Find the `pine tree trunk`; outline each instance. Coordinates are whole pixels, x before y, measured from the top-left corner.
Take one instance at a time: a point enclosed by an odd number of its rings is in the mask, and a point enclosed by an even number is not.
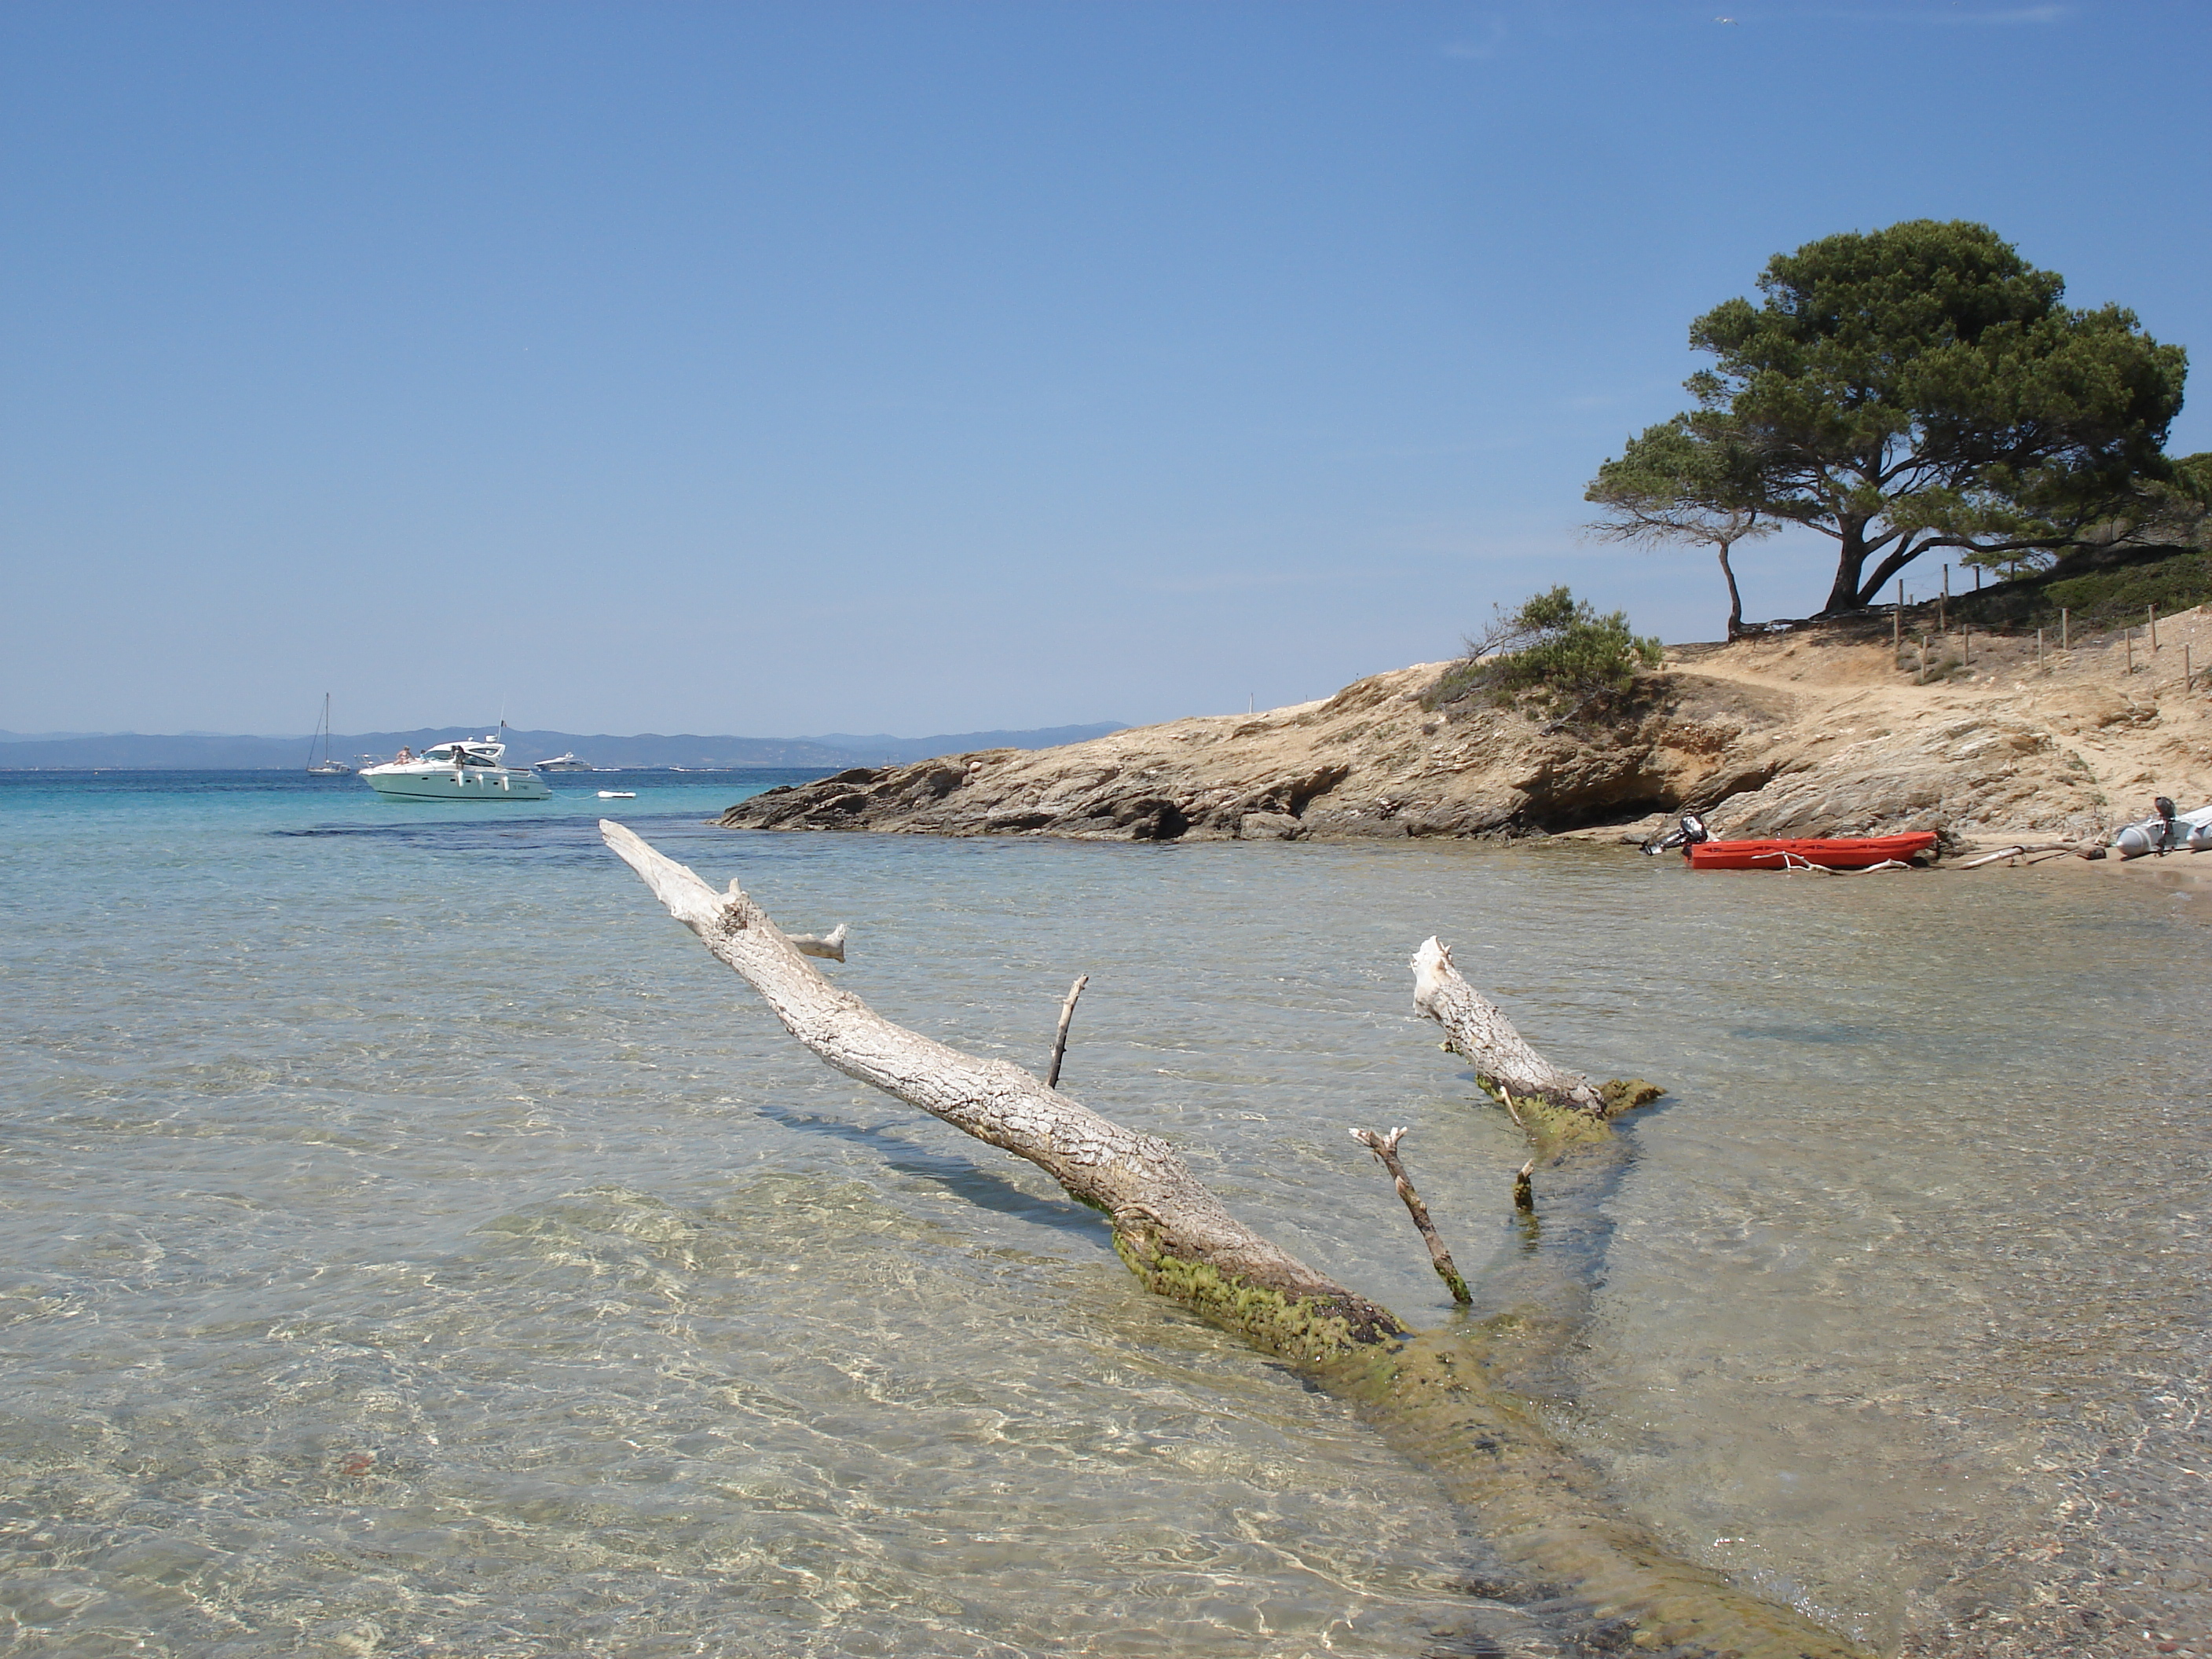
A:
[[[1730,603],[1727,627],[1726,638],[1731,641],[1742,635],[1742,606],[1737,583],[1733,573],[1729,560],[1730,544],[1726,539],[1717,543],[1718,559],[1727,584]]]
[[[1838,569],[1832,591],[1820,615],[1825,617],[1838,615],[1861,609],[1867,601],[1859,590],[1862,573],[1868,553],[1863,520],[1844,520]]]

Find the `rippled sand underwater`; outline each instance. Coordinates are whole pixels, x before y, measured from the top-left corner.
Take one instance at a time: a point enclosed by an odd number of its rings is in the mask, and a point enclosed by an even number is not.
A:
[[[1404,1655],[1557,1650],[1541,1617],[1478,1602],[1466,1582],[1480,1554],[1427,1480],[1291,1375],[1136,1289],[1092,1217],[1032,1171],[820,1067],[598,847],[583,792],[514,811],[382,805],[346,786],[111,787],[0,782],[5,1090],[0,1130],[0,1651],[32,1654]],[[1517,1142],[1411,1013],[1406,957],[1432,930],[1541,1045],[1571,1063],[1668,1083],[1619,1191],[1596,1311],[1554,1417],[1676,1546],[1887,1650],[2141,1653],[2206,1635],[2208,1085],[2200,902],[2023,872],[1844,880],[1718,876],[1583,848],[1060,845],[721,833],[700,823],[735,793],[727,780],[646,787],[624,817],[714,881],[738,878],[789,928],[854,928],[840,982],[933,1036],[1041,1067],[1067,981],[1088,971],[1066,1080],[1081,1099],[1175,1140],[1241,1214],[1419,1324],[1450,1316],[1401,1210],[1346,1126],[1411,1123],[1407,1161],[1463,1268],[1511,1258]]]

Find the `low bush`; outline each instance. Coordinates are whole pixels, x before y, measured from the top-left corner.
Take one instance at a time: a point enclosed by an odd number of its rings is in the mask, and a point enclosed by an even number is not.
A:
[[[2154,564],[2054,580],[2043,586],[2041,608],[2046,617],[2055,607],[2062,607],[2091,626],[2139,622],[2146,607],[2154,605],[2161,613],[2185,610],[2212,599],[2212,556],[2196,552],[2178,554]]]
[[[1583,701],[1628,688],[1639,667],[1656,667],[1663,654],[1657,638],[1633,635],[1624,611],[1601,615],[1563,585],[1531,597],[1512,613],[1498,607],[1490,629],[1466,641],[1467,656],[1444,673],[1423,701],[1431,708],[1483,692],[1503,706],[1533,692],[1551,702]]]

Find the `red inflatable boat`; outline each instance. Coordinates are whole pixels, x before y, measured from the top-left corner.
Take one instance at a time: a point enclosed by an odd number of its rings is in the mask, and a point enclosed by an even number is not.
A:
[[[1705,840],[1684,847],[1692,869],[1784,869],[1797,865],[1814,865],[1832,869],[1861,869],[1889,861],[1905,861],[1934,848],[1937,836],[1931,830],[1887,836],[1817,839]]]

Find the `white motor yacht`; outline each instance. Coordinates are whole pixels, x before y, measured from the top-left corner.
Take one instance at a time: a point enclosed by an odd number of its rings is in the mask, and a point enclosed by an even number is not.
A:
[[[362,769],[358,775],[386,799],[416,800],[541,800],[551,798],[551,788],[532,770],[504,766],[505,746],[494,734],[479,740],[459,740],[430,745],[418,757],[403,750],[399,759]]]
[[[580,760],[571,751],[557,757],[533,763],[532,769],[542,773],[551,772],[587,772],[594,769],[588,763]]]

